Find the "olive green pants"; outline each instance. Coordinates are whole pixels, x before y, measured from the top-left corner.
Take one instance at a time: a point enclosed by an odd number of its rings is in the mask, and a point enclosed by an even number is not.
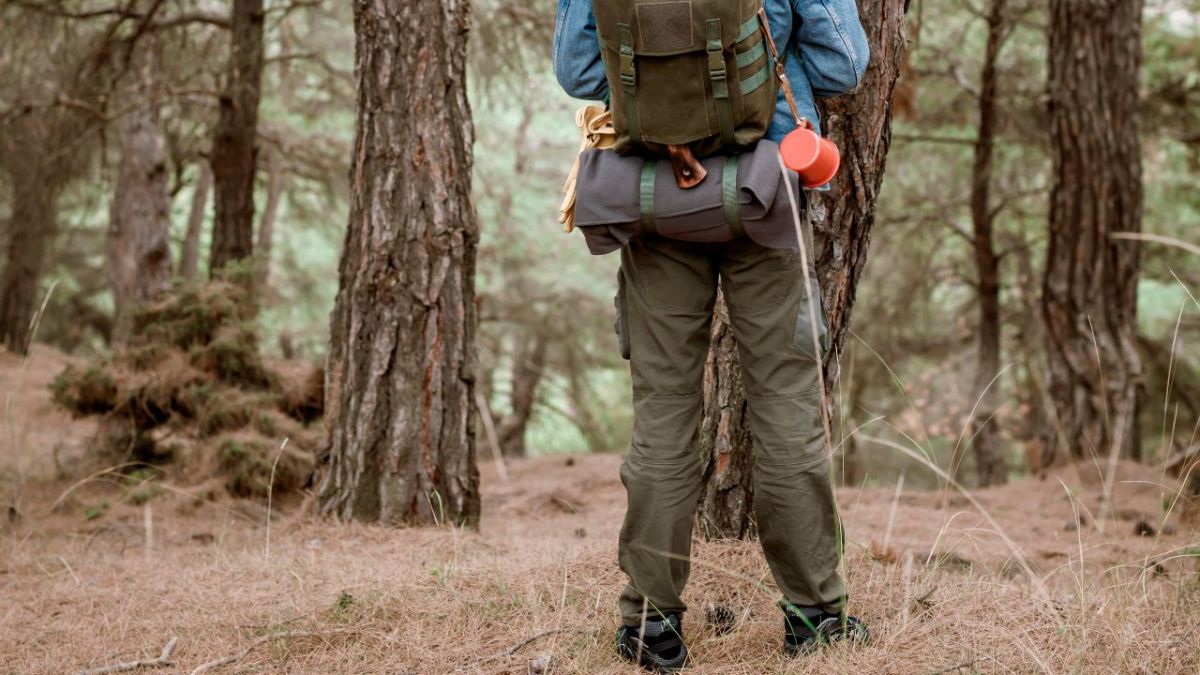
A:
[[[753,489],[756,520],[763,551],[785,603],[840,612],[846,590],[839,574],[840,534],[820,416],[819,357],[824,345],[814,345],[800,252],[764,248],[743,237],[730,243],[700,244],[650,237],[634,241],[623,249],[617,301],[619,337],[623,353],[631,362],[634,415],[633,442],[620,471],[629,502],[619,541],[619,564],[630,580],[619,601],[626,624],[640,623],[644,605],[652,614],[686,610],[681,594],[689,577],[691,540],[703,469],[698,440],[702,403],[702,382],[718,285],[722,286],[738,347],[753,438]],[[818,308],[819,341],[825,342],[825,319]]]

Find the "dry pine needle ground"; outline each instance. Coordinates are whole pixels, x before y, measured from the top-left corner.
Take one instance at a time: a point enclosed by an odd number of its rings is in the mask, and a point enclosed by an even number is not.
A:
[[[131,486],[99,480],[66,492],[44,453],[0,462],[6,485],[20,487],[21,518],[0,530],[0,673],[67,673],[158,657],[173,636],[172,666],[140,672],[186,673],[222,658],[209,672],[527,673],[532,663],[558,673],[631,673],[614,655],[615,601],[624,580],[615,563],[615,544],[624,502],[614,455],[515,461],[505,483],[484,466],[485,517],[479,534],[446,528],[397,530],[314,521],[302,515],[294,498],[278,505],[269,530],[262,502],[232,499],[196,500],[166,484],[145,504],[120,498]],[[697,543],[685,625],[697,673],[852,672],[875,673],[1200,672],[1200,537],[1180,524],[1148,537],[1136,534],[1143,516],[1159,528],[1165,486],[1152,468],[1122,464],[1116,493],[1117,517],[1102,534],[1090,522],[1075,528],[1076,510],[1094,508],[1098,493],[1076,470],[1063,475],[1068,492],[1055,480],[1028,480],[975,495],[1025,556],[1033,577],[1014,562],[1012,549],[971,505],[956,497],[941,509],[941,494],[846,488],[838,492],[849,537],[846,561],[853,611],[869,621],[875,640],[869,647],[832,649],[796,662],[780,656],[781,623],[770,575],[755,543]],[[25,422],[14,436],[20,448],[52,443],[48,407],[20,401],[9,412]],[[706,605],[723,605],[734,624],[727,634],[704,621]]]

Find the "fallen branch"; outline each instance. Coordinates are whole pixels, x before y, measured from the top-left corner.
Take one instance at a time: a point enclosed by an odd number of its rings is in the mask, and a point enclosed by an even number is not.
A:
[[[153,659],[149,659],[120,663],[95,669],[87,669],[79,671],[79,675],[99,675],[109,673],[124,672],[144,668],[155,668],[170,667],[174,665],[170,659],[171,655],[177,644],[178,638],[173,636],[165,645],[159,657]]]
[[[250,654],[255,648],[264,644],[278,639],[304,637],[319,635],[319,633],[304,631],[282,631],[262,636],[252,642],[240,653],[222,657],[202,664],[191,670],[191,675],[196,675],[214,670],[223,666],[229,665],[238,661]]]
[[[992,657],[982,657],[984,658],[970,660],[957,665],[930,673],[930,675],[942,675],[948,673],[957,673],[962,670],[970,668],[981,661],[989,660]]]
[[[511,656],[524,647],[538,639],[552,635],[568,632],[574,632],[570,629],[552,629],[539,632],[517,643],[508,649],[493,655],[484,658],[476,662],[475,665],[480,665],[492,661]]]

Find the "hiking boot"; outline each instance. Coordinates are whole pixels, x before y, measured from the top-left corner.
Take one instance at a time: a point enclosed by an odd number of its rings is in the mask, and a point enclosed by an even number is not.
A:
[[[652,618],[647,617],[644,627],[624,625],[617,631],[616,647],[619,655],[623,658],[653,672],[667,672],[679,670],[686,665],[688,653],[682,637],[681,616],[675,612],[664,617]]]
[[[821,647],[843,640],[863,644],[869,642],[869,632],[866,625],[857,618],[843,614],[833,614],[824,612],[808,618],[798,609],[787,607],[785,611],[785,653],[790,656],[797,656],[811,653]]]

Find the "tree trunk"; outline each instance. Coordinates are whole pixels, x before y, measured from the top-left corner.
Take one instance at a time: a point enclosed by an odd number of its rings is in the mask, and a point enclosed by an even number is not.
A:
[[[829,193],[808,193],[817,245],[810,255],[815,262],[829,324],[832,349],[825,356],[825,379],[832,416],[832,396],[839,374],[839,361],[848,333],[855,292],[866,261],[875,207],[891,137],[891,95],[899,74],[901,57],[905,44],[904,25],[905,0],[859,0],[860,15],[872,49],[871,64],[857,92],[822,103],[822,118],[827,137],[837,143],[842,153],[842,167]],[[705,536],[723,538],[746,536],[752,529],[738,525],[752,518],[749,471],[751,447],[750,434],[729,435],[749,427],[742,386],[731,335],[720,325],[714,325],[712,350],[716,351],[715,366],[707,371],[701,445],[706,464],[701,523]],[[737,480],[744,498],[732,498],[727,482]],[[747,467],[744,477],[729,474],[731,464]],[[728,400],[720,400],[722,390],[730,392]],[[723,422],[720,415],[731,415]]]
[[[137,306],[153,299],[168,288],[172,272],[170,249],[170,200],[165,139],[161,127],[156,88],[157,70],[156,39],[150,34],[135,44],[128,66],[133,81],[125,93],[130,108],[117,122],[121,155],[111,208],[106,250],[108,272],[114,298],[115,316],[112,343],[117,348],[123,347],[129,335],[132,310]]]
[[[184,279],[191,281],[197,277],[199,261],[200,241],[212,183],[212,174],[208,159],[202,158],[197,164],[197,177],[193,192],[181,256],[179,275]]]
[[[267,197],[263,212],[260,218],[257,239],[257,254],[259,258],[257,271],[259,287],[265,288],[269,280],[276,219],[283,195],[284,180],[281,152],[277,147],[268,153],[268,176]]]
[[[864,421],[859,418],[860,404],[869,379],[861,372],[863,360],[859,349],[852,347],[849,351],[850,364],[849,385],[843,389],[846,400],[844,408],[846,415],[845,427],[851,432]],[[859,485],[865,478],[860,455],[857,434],[851,433],[842,441],[841,484],[849,486]]]
[[[1007,471],[998,426],[994,418],[999,406],[996,379],[1000,371],[1002,326],[1001,319],[999,258],[994,247],[993,225],[997,214],[991,205],[991,184],[994,143],[997,132],[997,59],[1008,33],[1009,22],[1006,16],[1006,0],[992,0],[988,20],[988,34],[978,99],[979,117],[972,173],[971,208],[979,310],[978,341],[973,404],[974,408],[965,439],[974,449],[977,482],[980,488],[1007,482]],[[966,448],[961,440],[953,457],[951,474],[962,484],[961,460]]]
[[[225,88],[219,98],[218,120],[214,134],[212,152],[212,166],[215,188],[215,216],[210,259],[210,273],[215,274],[230,262],[250,257],[253,253],[254,219],[254,187],[257,153],[257,121],[263,66],[263,33],[264,19],[263,0],[234,0],[231,21],[232,28],[230,59]]]
[[[606,428],[596,414],[592,391],[587,381],[587,369],[580,357],[580,352],[585,350],[583,345],[567,343],[562,350],[565,361],[570,410],[569,417],[586,441],[590,453],[609,451],[613,445],[610,435],[606,432]]]
[[[13,201],[6,252],[6,264],[0,282],[0,332],[9,351],[22,355],[27,354],[32,338],[32,325],[39,297],[41,276],[47,247],[56,230],[55,203],[58,188],[47,188],[37,179],[38,171],[23,174],[18,170],[10,172]]]
[[[510,457],[523,457],[527,455],[526,440],[526,432],[536,399],[536,392],[545,370],[547,349],[549,340],[547,335],[539,331],[532,336],[532,341],[526,340],[515,357],[512,374],[512,388],[510,398],[510,413],[500,420],[497,426],[497,435],[504,455]]]
[[[339,271],[339,291],[332,316],[326,387],[327,453],[317,484],[320,511],[340,518],[389,523],[478,523],[480,503],[476,462],[474,390],[476,313],[474,279],[478,230],[470,198],[473,131],[464,80],[469,7],[467,0],[442,0],[416,3],[355,3],[357,118],[352,171],[352,208]]]
[[[1141,367],[1136,350],[1136,298],[1140,252],[1137,243],[1109,239],[1110,233],[1141,230],[1142,182],[1138,122],[1141,0],[1112,0],[1102,3],[1073,0],[1052,0],[1050,7],[1048,95],[1050,102],[1051,143],[1054,158],[1042,310],[1047,333],[1048,387],[1053,404],[1042,468],[1057,460],[1131,453],[1137,438],[1136,413]]]
[[[698,527],[706,539],[750,538],[754,535],[752,470],[753,451],[747,406],[734,335],[729,323],[723,294],[719,294],[710,340],[710,350],[705,364],[703,409],[700,436],[701,455],[705,460],[701,500],[698,512]]]

